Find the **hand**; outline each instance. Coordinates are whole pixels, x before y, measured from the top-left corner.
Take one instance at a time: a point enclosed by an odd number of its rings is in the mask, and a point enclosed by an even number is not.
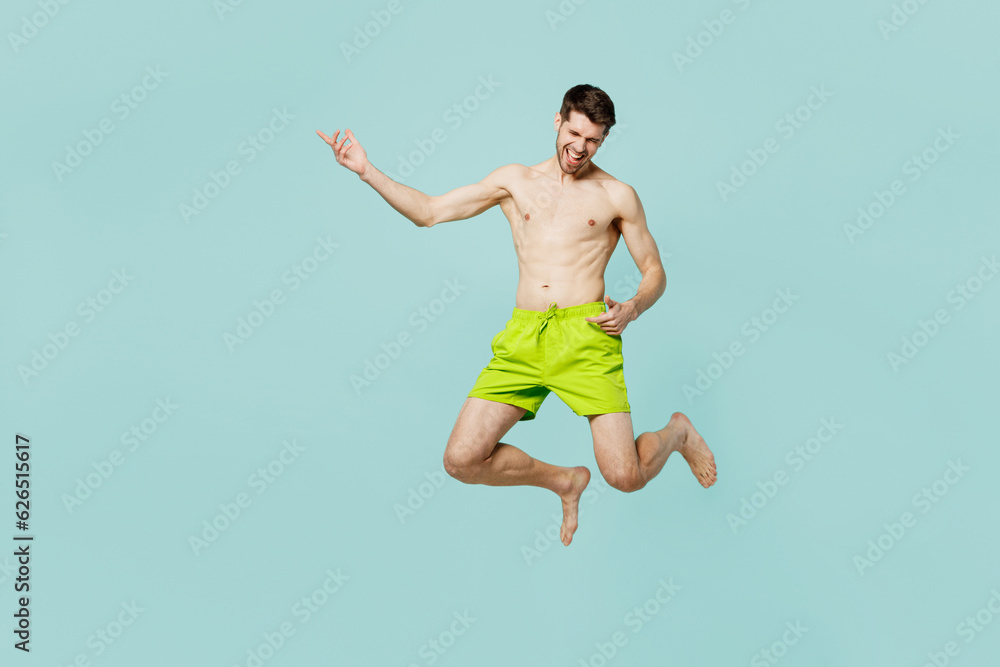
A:
[[[317,133],[333,150],[338,163],[361,176],[369,163],[366,152],[354,136],[350,129],[345,130],[344,136],[338,141],[339,129],[334,132],[332,139],[318,130]]]
[[[605,296],[605,302],[609,308],[606,312],[594,317],[585,318],[587,321],[599,324],[604,332],[610,335],[620,336],[628,324],[636,319],[638,314],[634,305],[627,301],[621,303],[613,301],[609,296]]]

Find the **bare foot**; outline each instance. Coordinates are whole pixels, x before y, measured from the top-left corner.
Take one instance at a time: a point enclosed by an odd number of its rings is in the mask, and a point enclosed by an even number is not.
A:
[[[671,424],[675,424],[678,429],[682,431],[684,435],[676,449],[688,463],[694,475],[703,487],[708,488],[717,481],[717,471],[714,456],[702,437],[697,432],[687,417],[683,413],[677,412],[671,416]]]
[[[563,520],[560,533],[561,540],[567,547],[571,542],[578,525],[578,510],[580,497],[590,480],[591,474],[588,468],[581,466],[570,468],[570,474],[565,492],[559,492],[563,508]]]

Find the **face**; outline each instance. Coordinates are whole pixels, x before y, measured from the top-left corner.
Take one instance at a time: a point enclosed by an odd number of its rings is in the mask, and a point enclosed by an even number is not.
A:
[[[555,116],[555,126],[558,133],[556,145],[558,162],[564,173],[571,174],[576,173],[588,163],[596,153],[603,140],[604,125],[592,123],[584,114],[577,111],[569,111],[569,119],[563,120],[558,112]]]

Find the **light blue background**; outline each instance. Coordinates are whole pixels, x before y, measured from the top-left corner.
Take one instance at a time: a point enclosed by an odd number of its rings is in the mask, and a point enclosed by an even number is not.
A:
[[[386,14],[388,3],[245,2],[221,15],[212,3],[72,2],[47,20],[36,2],[18,0],[4,4],[0,272],[3,320],[4,509],[13,535],[13,434],[26,434],[32,442],[32,652],[24,656],[5,638],[3,664],[69,665],[81,655],[93,665],[239,665],[286,621],[296,629],[265,665],[428,665],[427,648],[465,611],[475,620],[435,665],[601,665],[600,647],[623,633],[610,665],[755,665],[796,621],[808,630],[779,661],[786,665],[921,665],[952,640],[961,651],[952,664],[987,665],[1000,653],[1000,618],[966,641],[956,627],[1000,590],[996,429],[1000,281],[989,281],[960,311],[947,295],[998,253],[997,4],[983,1],[902,3],[918,11],[889,33],[893,2],[568,2],[467,3],[402,0],[398,14]],[[559,500],[543,489],[471,487],[437,475],[449,430],[513,305],[517,274],[508,226],[499,210],[429,230],[416,229],[337,162],[313,131],[351,127],[377,167],[390,172],[438,127],[447,137],[404,182],[434,195],[480,179],[502,163],[539,163],[553,153],[552,118],[566,89],[583,81],[603,87],[615,100],[619,127],[594,161],[637,189],[666,264],[668,291],[624,334],[627,379],[636,432],[660,428],[676,409],[688,413],[718,457],[719,483],[704,491],[679,458],[637,495],[601,491],[587,424],[551,395],[534,422],[516,425],[506,440],[553,464],[588,465],[596,475],[571,548],[545,543]],[[843,228],[898,178],[908,187],[877,223],[851,241]],[[725,202],[716,185],[771,136],[780,148]],[[941,308],[950,318],[909,363],[894,368],[887,357]],[[253,502],[198,555],[188,541],[242,492]],[[276,288],[286,299],[232,352],[223,338]],[[115,126],[73,172],[59,176],[52,166],[107,117]],[[233,159],[242,171],[187,223],[179,210]],[[860,570],[855,560],[908,510],[917,520],[880,560]],[[359,393],[350,381],[403,331],[413,342]],[[627,300],[636,269],[622,242],[606,272],[608,295]],[[682,391],[736,340],[747,350],[698,397]],[[785,460],[831,417],[844,427],[799,471]],[[132,452],[119,439],[167,398],[179,407]],[[915,183],[902,169],[949,127],[959,137]],[[770,306],[781,288],[799,300],[753,343],[742,328]],[[295,291],[281,277],[313,252],[319,237],[339,247]],[[823,86],[832,96],[788,139],[774,125]],[[349,578],[304,624],[292,608],[338,570]],[[89,323],[77,308],[124,269],[133,280]],[[118,449],[124,461],[87,499],[68,509],[65,498]],[[970,469],[924,514],[912,498],[942,477],[952,460]],[[744,526],[729,518],[780,470],[790,479]],[[277,108],[295,116],[251,162],[238,147],[268,124]],[[277,457],[287,439],[303,449],[259,495],[249,477]],[[661,579],[681,587],[637,632],[625,616],[655,595]],[[433,302],[450,279],[466,289],[423,331],[409,318]],[[123,120],[111,104],[143,81],[148,66],[166,75]],[[444,115],[476,90],[481,76],[500,84],[457,128]],[[81,329],[35,376],[22,370],[70,321]],[[94,639],[132,601],[144,610],[109,647]],[[10,555],[0,571],[0,608],[9,625],[15,599]],[[374,16],[392,19],[350,59],[342,50]],[[700,35],[705,48],[683,68],[674,57]],[[397,513],[420,486],[429,497],[411,516]],[[31,20],[46,24],[22,44],[10,42]]]

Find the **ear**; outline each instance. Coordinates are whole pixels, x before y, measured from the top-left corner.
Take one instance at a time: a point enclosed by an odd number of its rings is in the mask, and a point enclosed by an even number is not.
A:
[[[554,120],[554,129],[558,132],[561,121],[561,114],[558,112],[556,112]]]

